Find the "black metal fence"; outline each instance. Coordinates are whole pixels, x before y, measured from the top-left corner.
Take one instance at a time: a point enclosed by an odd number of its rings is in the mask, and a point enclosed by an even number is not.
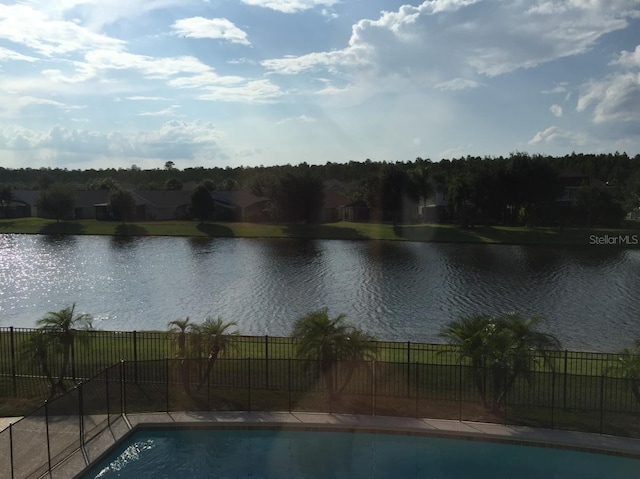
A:
[[[378,361],[339,363],[323,371],[319,362],[306,360],[233,358],[214,361],[171,359],[121,362],[108,368],[0,432],[0,479],[38,477],[49,472],[51,478],[63,458],[82,450],[87,459],[88,444],[123,415],[153,412],[198,411],[307,411],[440,418],[577,430],[640,437],[640,402],[634,398],[631,380],[599,376],[540,371],[527,378],[519,377],[508,387],[496,380],[491,371],[452,364],[403,363]],[[87,464],[86,460],[71,465],[79,471]]]
[[[68,366],[63,372],[64,355],[54,344],[49,346],[44,359],[54,381],[62,372],[66,381],[72,384],[90,377],[122,359],[133,362],[180,357],[179,333],[146,331],[119,332],[92,330],[94,331],[75,331]],[[43,357],[35,352],[31,341],[38,329],[10,328],[0,328],[0,397],[48,396],[50,386],[44,380]],[[408,376],[413,364],[417,363],[431,366],[456,364],[458,360],[457,348],[451,345],[379,341],[375,342],[378,361],[404,364]],[[547,352],[551,362],[540,361],[536,367],[539,372],[555,372],[566,376],[573,374],[599,377],[603,375],[616,376],[612,368],[619,355],[608,353],[577,352],[564,350]],[[233,347],[222,358],[261,359],[269,361],[296,358],[296,342],[294,338],[265,336],[237,336]],[[183,355],[193,358],[205,358],[209,353],[196,334],[185,334]]]

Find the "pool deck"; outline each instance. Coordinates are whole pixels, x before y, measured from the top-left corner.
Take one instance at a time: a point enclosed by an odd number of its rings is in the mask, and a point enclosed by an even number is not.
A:
[[[98,462],[110,448],[115,445],[135,427],[190,427],[195,428],[218,427],[264,427],[309,429],[330,428],[341,430],[406,434],[469,439],[483,441],[505,442],[522,445],[562,448],[619,455],[640,457],[640,439],[636,439],[572,431],[543,429],[465,421],[435,419],[297,412],[172,412],[160,413],[129,414],[112,419],[110,427],[106,427],[106,417],[96,416],[87,418],[87,422],[95,424],[99,432],[80,449],[70,452],[53,470],[53,479],[78,477],[88,461],[92,463]],[[21,450],[21,456],[33,462],[33,466],[42,461],[42,454]],[[0,418],[0,430],[11,423],[20,418]],[[68,422],[73,425],[77,423],[77,417],[58,417],[60,423]],[[61,440],[66,431],[59,428]],[[0,479],[4,476],[0,467]]]

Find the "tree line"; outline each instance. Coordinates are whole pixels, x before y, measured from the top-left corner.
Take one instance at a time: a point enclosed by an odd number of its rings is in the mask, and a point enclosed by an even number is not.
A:
[[[452,221],[464,226],[479,224],[500,225],[522,225],[617,226],[627,213],[640,208],[640,154],[633,158],[624,153],[604,154],[575,154],[556,157],[515,152],[506,157],[470,157],[435,162],[417,157],[414,161],[392,163],[370,161],[339,163],[328,162],[324,165],[299,164],[268,167],[206,168],[202,167],[178,169],[173,162],[167,162],[163,168],[143,170],[134,165],[127,169],[81,170],[51,169],[0,169],[0,203],[6,208],[14,188],[36,188],[47,191],[59,187],[115,190],[146,189],[180,190],[188,183],[193,188],[192,213],[195,218],[206,221],[213,218],[211,192],[244,189],[271,200],[265,220],[312,223],[318,221],[325,196],[324,181],[339,180],[343,186],[341,192],[353,203],[359,202],[373,211],[372,220],[402,222],[407,204],[426,205],[437,193],[444,200],[441,206],[432,210],[435,214],[429,217],[422,213],[417,218],[423,221]],[[572,184],[576,194],[567,202],[557,202],[567,185],[562,176],[567,170],[582,175],[580,183]]]

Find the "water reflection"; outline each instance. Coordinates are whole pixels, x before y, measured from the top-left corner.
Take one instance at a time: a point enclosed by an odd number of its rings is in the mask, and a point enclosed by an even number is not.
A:
[[[514,311],[527,315],[545,315],[549,328],[571,349],[616,350],[640,336],[640,303],[636,293],[640,286],[640,252],[601,247],[563,248],[431,243],[209,238],[173,238],[59,237],[0,235],[0,326],[30,327],[45,313],[76,302],[79,308],[98,317],[100,329],[165,329],[168,321],[189,316],[196,322],[210,315],[238,321],[240,329],[247,334],[288,335],[294,319],[312,310],[328,306],[331,315],[346,313],[349,319],[381,339],[437,342],[442,325],[454,318],[480,313],[499,314]]]

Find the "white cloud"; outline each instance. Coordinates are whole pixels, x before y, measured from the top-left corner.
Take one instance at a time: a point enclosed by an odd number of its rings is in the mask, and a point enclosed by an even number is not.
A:
[[[337,3],[340,0],[241,0],[244,4],[266,8],[285,13],[295,13],[301,11],[310,9],[319,6],[327,6],[329,7]]]
[[[613,63],[628,69],[640,69],[640,45],[638,45],[633,52],[623,51],[618,59]]]
[[[201,17],[193,17],[177,20],[172,26],[174,33],[190,38],[207,39],[222,39],[233,43],[237,43],[245,45],[250,45],[245,32],[237,27],[230,21],[224,18],[215,18],[209,19]]]
[[[288,123],[294,122],[295,123],[313,123],[317,121],[317,119],[313,117],[311,117],[303,114],[298,116],[285,118],[277,122],[276,121],[276,125],[282,125]]]
[[[21,54],[12,50],[6,48],[0,47],[0,62],[9,60],[14,61],[19,61],[34,62],[38,60],[38,59],[34,57]]]
[[[625,70],[615,72],[600,81],[593,81],[584,85],[582,95],[578,98],[577,111],[581,112],[593,107],[593,121],[598,124],[609,123],[627,123],[637,125],[640,132],[640,47],[636,47],[634,52],[623,51],[613,65],[621,67]]]
[[[579,2],[568,2],[564,0],[548,0],[531,9],[529,2],[485,2],[469,0],[427,0],[417,6],[405,5],[393,12],[383,12],[377,20],[364,19],[354,24],[348,45],[341,49],[265,60],[261,64],[270,71],[281,74],[297,74],[308,71],[325,70],[335,74],[342,73],[350,77],[392,74],[423,80],[426,84],[447,86],[451,78],[463,78],[476,82],[478,76],[490,77],[505,74],[518,69],[529,68],[561,58],[586,52],[605,34],[627,27],[629,18],[637,16],[637,2],[622,0]]]
[[[154,96],[128,96],[126,97],[128,100],[135,101],[171,101],[171,98],[166,97]]]
[[[177,114],[177,110],[182,107],[179,105],[172,105],[167,108],[161,110],[155,111],[146,112],[138,113],[137,116],[151,116],[155,117],[162,116],[169,116],[173,117],[182,116]]]
[[[563,114],[563,110],[561,106],[556,104],[555,104],[550,107],[550,109],[551,113],[555,116],[557,117],[561,117]]]
[[[445,91],[453,91],[474,88],[478,88],[481,84],[477,81],[459,78],[457,78],[452,80],[446,81],[435,85],[435,88]]]
[[[202,88],[203,93],[198,96],[199,99],[204,100],[230,102],[267,103],[278,97],[284,95],[284,92],[276,85],[265,79],[260,80],[252,80],[240,85],[228,86],[221,85],[217,86],[207,86]]]
[[[98,155],[102,157],[133,158],[194,159],[203,155],[220,156],[220,142],[224,137],[212,123],[173,120],[165,123],[158,130],[132,132],[120,131],[107,132],[73,129],[56,126],[45,132],[16,127],[8,127],[0,130],[0,149],[9,150],[19,150],[32,155],[41,155],[40,150],[51,150],[61,159],[66,155]]]
[[[78,51],[87,51],[93,49],[120,49],[125,45],[123,41],[93,32],[71,21],[57,20],[50,19],[42,12],[36,10],[30,6],[21,4],[11,5],[0,4],[0,38],[25,46],[44,56],[51,57],[55,55],[62,55]]]
[[[528,141],[528,145],[549,145],[566,147],[579,146],[584,146],[587,142],[587,137],[581,133],[564,130],[556,126],[552,126],[540,132],[536,133],[532,139]]]

